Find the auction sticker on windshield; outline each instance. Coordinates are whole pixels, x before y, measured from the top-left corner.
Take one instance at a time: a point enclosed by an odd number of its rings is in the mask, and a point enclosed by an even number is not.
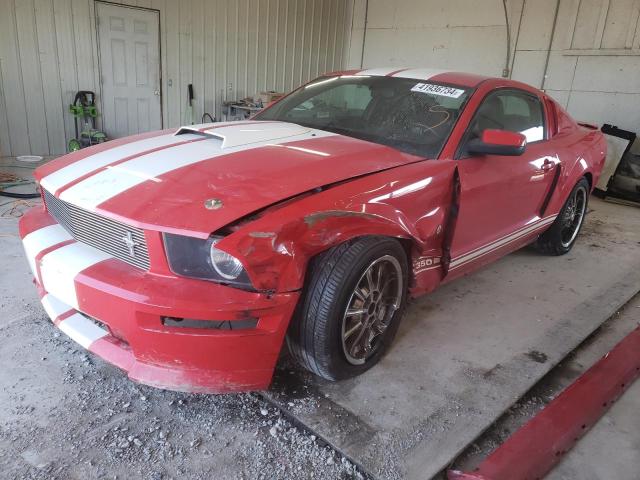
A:
[[[464,90],[445,86],[425,83],[419,83],[412,87],[411,91],[449,97],[454,98],[459,98],[464,92]]]

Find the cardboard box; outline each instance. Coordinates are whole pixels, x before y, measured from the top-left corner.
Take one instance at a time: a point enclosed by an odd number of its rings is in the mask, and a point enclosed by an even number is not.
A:
[[[280,98],[285,95],[284,93],[280,93],[273,91],[261,91],[263,92],[259,92],[258,96],[262,102],[262,104],[266,106],[269,103],[279,99]]]

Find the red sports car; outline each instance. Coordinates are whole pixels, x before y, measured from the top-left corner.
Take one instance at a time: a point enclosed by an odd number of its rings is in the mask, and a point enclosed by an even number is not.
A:
[[[409,297],[422,294],[532,242],[543,253],[560,256],[572,248],[584,219],[589,194],[598,179],[605,157],[606,141],[595,126],[576,123],[553,99],[535,88],[510,80],[423,69],[375,69],[332,73],[308,83],[245,122],[194,125],[115,140],[66,155],[37,169],[45,206],[32,209],[20,221],[20,233],[45,310],[58,327],[85,348],[126,371],[131,379],[158,387],[193,392],[224,392],[267,388],[285,338],[294,357],[309,370],[331,381],[359,374],[376,364],[392,341]]]

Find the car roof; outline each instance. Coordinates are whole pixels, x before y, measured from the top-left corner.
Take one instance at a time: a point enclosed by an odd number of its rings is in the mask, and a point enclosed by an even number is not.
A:
[[[489,80],[506,80],[492,77],[463,72],[459,72],[428,68],[379,67],[361,70],[356,70],[338,71],[327,74],[332,76],[339,75],[374,76],[387,76],[401,78],[409,78],[423,80],[429,80],[434,82],[458,85],[465,87],[475,88],[482,82]]]

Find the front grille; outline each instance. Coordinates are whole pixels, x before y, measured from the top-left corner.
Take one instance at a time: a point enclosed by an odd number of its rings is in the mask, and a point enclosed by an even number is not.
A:
[[[48,191],[43,189],[45,202],[48,212],[71,234],[74,239],[91,246],[136,267],[147,270],[150,264],[147,246],[143,230],[135,227],[125,225],[119,222],[80,208],[56,197]],[[131,255],[126,240],[130,232],[131,240],[137,244],[134,248],[135,256]]]

